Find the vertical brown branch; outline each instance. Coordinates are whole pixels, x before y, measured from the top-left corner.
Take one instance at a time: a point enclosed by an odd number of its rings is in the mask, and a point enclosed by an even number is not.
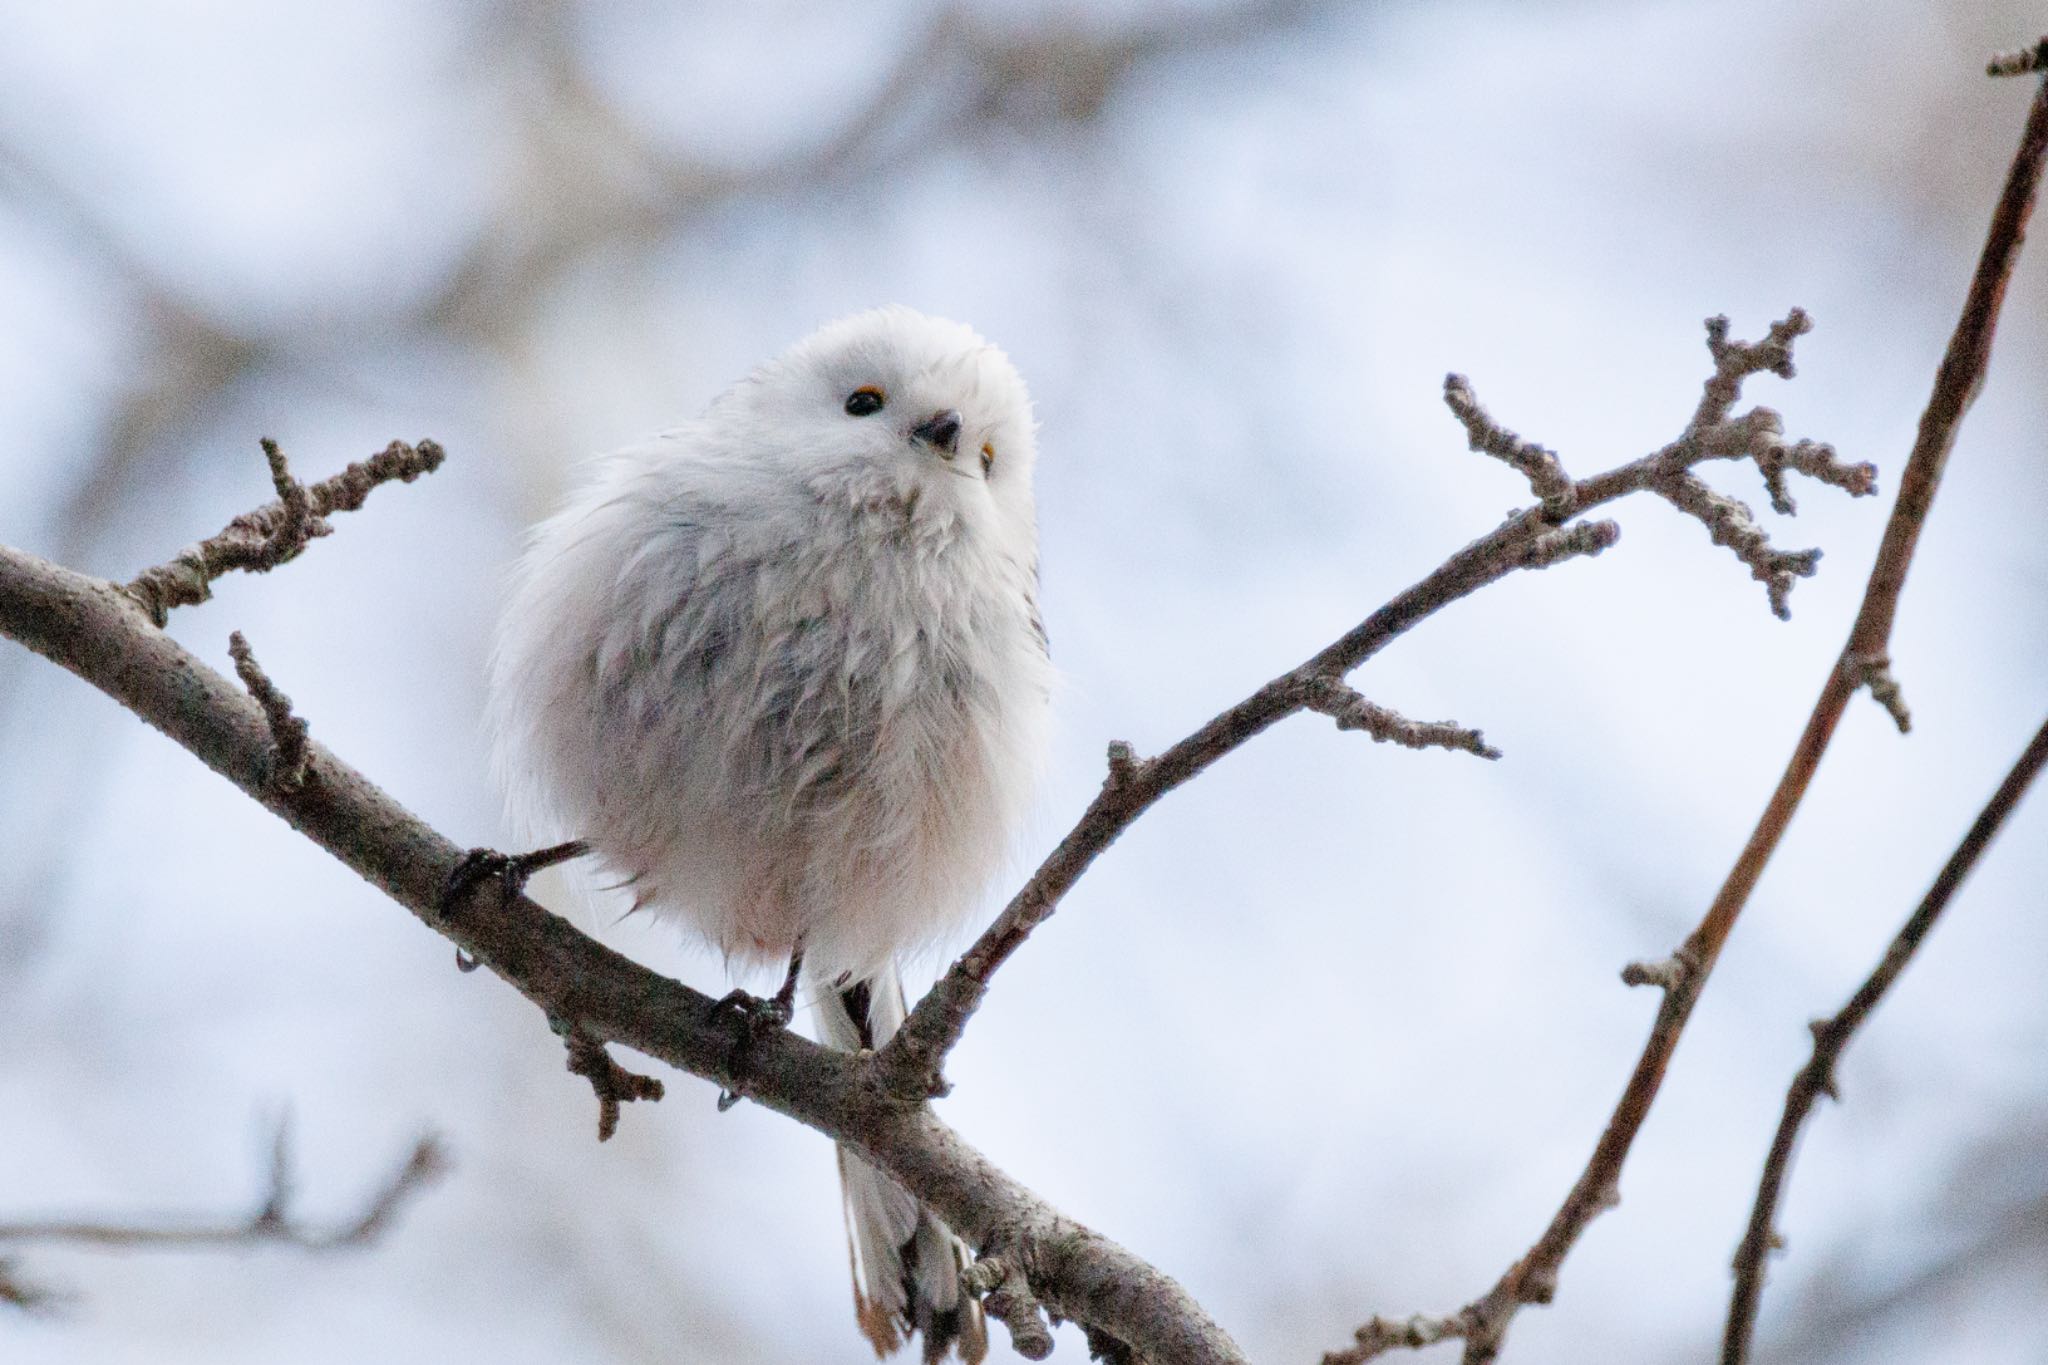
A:
[[[1665,993],[1646,1044],[1584,1170],[1541,1237],[1483,1298],[1464,1309],[1467,1365],[1494,1360],[1513,1314],[1523,1304],[1549,1302],[1562,1261],[1593,1218],[1617,1201],[1619,1174],[1658,1091],[1687,1020],[1722,948],[1803,798],[1856,687],[1876,682],[1895,693],[1885,654],[1908,569],[1961,421],[1984,382],[2001,307],[2037,196],[2048,139],[2048,81],[2037,89],[1955,331],[1941,363],[1857,617],[1837,663],[1831,670],[1783,774],[1752,833],[1706,913],[1672,959],[1652,974]]]
[[[1736,1280],[1724,1337],[1722,1365],[1740,1365],[1746,1359],[1760,1304],[1766,1258],[1772,1246],[1775,1214],[1789,1172],[1797,1134],[1820,1095],[1835,1096],[1834,1066],[1842,1051],[1904,970],[1960,886],[2048,760],[2048,720],[2044,722],[1939,873],[1923,901],[1896,934],[1880,963],[1833,1018],[1814,1021],[1812,1057],[1794,1077],[1764,1169],[1746,1233],[1735,1259]]]

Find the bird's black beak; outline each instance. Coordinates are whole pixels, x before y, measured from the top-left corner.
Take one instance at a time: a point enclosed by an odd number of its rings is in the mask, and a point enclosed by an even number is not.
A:
[[[951,460],[957,452],[961,421],[959,413],[953,410],[944,410],[934,414],[912,428],[910,434],[915,440],[931,446],[939,452],[942,458]]]

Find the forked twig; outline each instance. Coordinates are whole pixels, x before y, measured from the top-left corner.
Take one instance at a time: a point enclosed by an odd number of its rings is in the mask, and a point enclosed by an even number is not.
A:
[[[1458,1323],[1467,1365],[1494,1360],[1510,1322],[1520,1306],[1550,1302],[1562,1262],[1592,1219],[1617,1202],[1619,1173],[1652,1105],[1686,1022],[1729,934],[1796,810],[1854,692],[1870,685],[1904,729],[1905,708],[1887,663],[1890,632],[1913,554],[1963,417],[1984,381],[2001,305],[2037,195],[2048,138],[2048,81],[2038,87],[1955,332],[1941,363],[1855,623],[1759,822],[1699,924],[1672,957],[1659,964],[1633,964],[1624,979],[1662,987],[1662,999],[1646,1043],[1588,1162],[1541,1237],[1486,1294],[1442,1321]],[[1372,1346],[1331,1354],[1332,1365],[1355,1365],[1395,1345],[1375,1340]]]
[[[423,439],[415,446],[394,440],[385,450],[315,485],[303,486],[294,479],[278,443],[266,437],[260,441],[280,500],[235,518],[217,534],[185,549],[167,563],[145,570],[125,587],[159,627],[166,623],[170,609],[208,600],[211,582],[231,571],[265,572],[295,558],[314,539],[332,532],[325,518],[334,512],[359,510],[374,486],[393,481],[409,482],[440,467],[446,454],[437,442]]]
[[[369,1244],[389,1228],[407,1203],[448,1170],[448,1160],[437,1138],[423,1135],[355,1217],[336,1226],[315,1226],[295,1217],[289,1123],[280,1122],[272,1139],[265,1191],[256,1211],[243,1219],[167,1218],[144,1220],[48,1219],[0,1223],[0,1245],[64,1243],[110,1249],[207,1249],[262,1244],[286,1245],[318,1253]],[[29,1309],[51,1307],[56,1296],[19,1278],[8,1259],[0,1256],[0,1301]]]
[[[1789,467],[1858,496],[1875,490],[1875,470],[1867,464],[1843,465],[1824,444],[1785,442],[1780,417],[1765,407],[1734,415],[1743,380],[1762,371],[1790,375],[1792,343],[1812,324],[1795,308],[1758,343],[1730,342],[1724,317],[1707,321],[1708,343],[1714,366],[1697,408],[1676,441],[1640,459],[1579,482],[1570,480],[1557,456],[1495,422],[1460,375],[1446,379],[1445,402],[1466,429],[1471,448],[1495,455],[1524,475],[1540,502],[1466,547],[1317,655],[1277,678],[1154,758],[1138,760],[1127,745],[1113,745],[1106,783],[1080,819],[988,928],[915,1007],[904,1026],[875,1056],[873,1065],[882,1088],[909,1101],[943,1091],[942,1063],[986,993],[991,976],[1057,904],[1097,856],[1154,803],[1272,724],[1302,710],[1323,711],[1343,725],[1407,744],[1459,748],[1491,758],[1495,753],[1478,732],[1453,725],[1418,725],[1369,702],[1342,679],[1421,620],[1508,574],[1599,553],[1615,543],[1620,530],[1612,520],[1558,522],[1636,492],[1658,493],[1690,513],[1685,491],[1694,466],[1713,459],[1753,459],[1769,480]],[[1771,586],[1774,609],[1780,609],[1791,578],[1741,505],[1724,497],[1703,521]],[[1739,541],[1727,527],[1747,528]]]

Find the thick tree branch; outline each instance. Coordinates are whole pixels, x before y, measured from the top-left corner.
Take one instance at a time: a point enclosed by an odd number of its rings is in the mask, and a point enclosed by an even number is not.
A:
[[[2000,307],[2033,209],[2048,141],[2048,81],[2037,89],[1959,321],[1939,369],[1855,623],[1780,779],[1750,837],[1700,923],[1670,959],[1655,965],[1632,964],[1624,980],[1661,987],[1663,994],[1649,1037],[1591,1157],[1541,1237],[1489,1292],[1452,1316],[1461,1324],[1467,1365],[1494,1360],[1518,1308],[1551,1301],[1560,1265],[1594,1217],[1617,1202],[1619,1174],[1653,1103],[1684,1027],[1723,946],[1800,803],[1856,688],[1870,684],[1903,729],[1906,709],[1887,665],[1890,632],[1912,557],[1962,419],[1985,379]],[[1711,338],[1720,361],[1724,335]],[[1783,463],[1797,467],[1789,449]]]
[[[739,1042],[743,1021],[705,995],[658,975],[590,939],[524,896],[503,900],[489,886],[443,908],[441,890],[465,853],[319,744],[307,743],[303,782],[288,789],[271,780],[276,745],[263,709],[233,681],[208,667],[159,630],[125,589],[0,546],[0,632],[63,666],[115,698],[497,973],[568,1031],[602,1042],[619,1042],[785,1114],[849,1146],[931,1206],[971,1244],[1027,1247],[1031,1288],[1049,1310],[1120,1339],[1158,1365],[1241,1365],[1243,1355],[1180,1285],[1118,1245],[1071,1220],[990,1163],[922,1105],[905,1105],[871,1085],[857,1061],[784,1031]]]
[[[1859,496],[1874,491],[1875,471],[1870,465],[1841,465],[1826,447],[1807,442],[1787,447],[1778,415],[1764,407],[1731,417],[1744,378],[1764,370],[1790,374],[1792,341],[1811,324],[1796,308],[1758,344],[1728,342],[1726,319],[1709,319],[1706,330],[1716,370],[1678,440],[1643,458],[1580,482],[1572,483],[1555,455],[1498,425],[1481,407],[1468,381],[1455,375],[1446,380],[1446,403],[1465,427],[1472,447],[1496,455],[1524,474],[1541,501],[1470,544],[1311,659],[1281,675],[1156,757],[1139,761],[1127,745],[1112,746],[1109,777],[1082,817],[976,942],[942,977],[873,1060],[883,1086],[905,1099],[944,1092],[943,1062],[986,993],[991,976],[1054,909],[1095,858],[1156,801],[1274,723],[1304,709],[1330,711],[1372,730],[1343,677],[1429,615],[1518,570],[1539,568],[1610,547],[1620,534],[1613,521],[1581,521],[1560,527],[1556,517],[1584,512],[1638,491],[1665,494],[1695,465],[1710,459],[1753,458],[1767,471],[1793,467]],[[1446,745],[1492,756],[1479,734],[1454,727],[1420,727],[1373,707],[1386,738]]]
[[[2048,761],[2048,720],[2044,722],[1939,873],[1922,902],[1895,935],[1883,958],[1835,1016],[1812,1023],[1813,1049],[1809,1062],[1794,1076],[1764,1169],[1746,1233],[1735,1258],[1736,1279],[1724,1337],[1722,1365],[1740,1365],[1747,1357],[1760,1304],[1767,1255],[1777,1243],[1773,1226],[1784,1183],[1788,1179],[1797,1135],[1819,1097],[1837,1098],[1834,1070],[1838,1058],[1910,962],[1982,854]]]

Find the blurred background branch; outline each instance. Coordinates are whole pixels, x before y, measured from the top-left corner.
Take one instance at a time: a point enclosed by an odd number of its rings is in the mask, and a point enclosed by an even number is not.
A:
[[[114,1219],[62,1218],[0,1221],[0,1247],[12,1252],[24,1246],[71,1244],[106,1250],[224,1249],[273,1244],[320,1252],[366,1246],[386,1233],[412,1199],[447,1172],[450,1163],[436,1138],[424,1134],[355,1216],[334,1225],[315,1225],[296,1214],[290,1122],[280,1119],[270,1139],[267,1181],[261,1202],[247,1218],[214,1218],[189,1216],[123,1217]],[[0,1257],[0,1301],[27,1310],[49,1310],[62,1302],[58,1292],[23,1280],[12,1255]]]

